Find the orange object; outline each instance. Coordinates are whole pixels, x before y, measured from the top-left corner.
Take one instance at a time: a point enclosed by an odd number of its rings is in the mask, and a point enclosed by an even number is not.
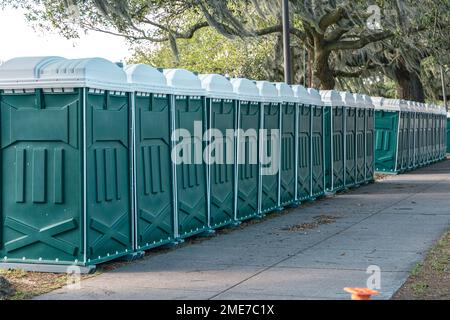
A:
[[[371,300],[371,296],[373,295],[377,295],[380,293],[377,291],[366,288],[349,288],[347,287],[343,289],[352,295],[351,298],[353,300]]]

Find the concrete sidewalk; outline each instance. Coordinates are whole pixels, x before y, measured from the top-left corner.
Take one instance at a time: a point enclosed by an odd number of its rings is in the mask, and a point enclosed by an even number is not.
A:
[[[424,256],[429,248],[450,226],[450,160],[409,174],[389,177],[385,180],[350,192],[303,206],[257,224],[249,225],[244,229],[221,234],[211,239],[151,256],[118,269],[84,281],[81,290],[69,290],[64,288],[42,296],[37,299],[267,299],[348,299],[349,295],[342,291],[344,287],[366,286],[368,265],[375,265],[381,268],[381,294],[377,299],[389,299],[407,278],[411,270]],[[315,221],[320,215],[335,216],[337,221],[308,230],[298,230],[295,226]]]

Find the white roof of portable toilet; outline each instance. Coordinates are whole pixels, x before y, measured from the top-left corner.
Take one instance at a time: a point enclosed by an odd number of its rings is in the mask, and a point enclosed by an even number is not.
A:
[[[69,60],[57,57],[33,57],[31,58],[19,58],[11,60],[2,65],[0,69],[0,86],[3,88],[16,89],[39,88],[67,88],[86,87],[107,90],[130,91],[125,72],[119,67],[110,61],[100,58],[95,58],[77,59]]]
[[[304,86],[300,85],[295,85],[291,86],[295,97],[298,103],[307,104],[311,104],[310,99],[311,101],[310,96],[307,90]]]
[[[233,90],[233,86],[227,78],[221,75],[215,74],[203,74],[198,76],[201,82],[202,87],[206,91],[206,95],[211,98],[226,99],[236,99],[237,97]]]
[[[366,107],[366,103],[364,98],[362,94],[356,93],[353,94],[355,101],[355,107],[360,108],[364,108]]]
[[[428,111],[427,106],[423,103],[419,102],[418,105],[418,111],[422,113],[427,113]]]
[[[266,81],[256,81],[256,85],[259,91],[259,94],[263,100],[263,102],[275,102],[275,103],[280,101],[278,96],[278,92],[275,86],[275,85],[270,82]]]
[[[450,112],[447,112],[447,118],[450,118]],[[445,109],[444,108],[444,110],[445,110]]]
[[[363,97],[363,99],[365,103],[365,107],[368,109],[374,109],[374,107],[375,107],[373,102],[372,97],[371,97],[367,95],[362,95]]]
[[[40,77],[42,68],[58,60],[65,60],[61,57],[49,56],[47,57],[21,57],[12,59],[3,63],[0,67],[0,88],[5,89],[17,89],[36,88],[36,83]]]
[[[231,84],[233,87],[234,92],[237,96],[238,100],[245,101],[254,101],[259,102],[263,101],[259,94],[259,90],[254,82],[245,78],[234,78],[230,80]]]
[[[343,106],[345,102],[344,102],[342,97],[339,92],[338,92],[334,90],[321,90],[319,91],[321,98],[322,102],[324,106]]]
[[[308,88],[307,90],[309,94],[310,98],[311,105],[318,106],[323,106],[323,103],[321,99],[321,96],[318,90],[312,88]]]
[[[166,69],[162,71],[166,78],[167,84],[172,89],[172,93],[176,95],[197,96],[203,96],[207,93],[203,90],[200,79],[193,73],[187,70],[183,69]]]
[[[133,65],[129,65],[124,69],[127,75],[128,82],[131,84],[133,90],[139,92],[159,93],[168,94],[172,92],[171,88],[167,85],[165,75],[157,69],[151,66],[144,64],[135,64]]]
[[[419,102],[415,102],[416,110],[416,112],[421,113],[425,112],[424,111],[424,107],[423,103]]]
[[[355,98],[353,94],[349,92],[339,92],[340,95],[345,107],[353,108],[356,106],[355,102]]]
[[[298,101],[299,100],[295,97],[294,92],[291,86],[285,83],[279,82],[280,83],[275,83],[275,86],[277,90],[279,98],[281,98],[283,101],[293,103],[297,103]]]
[[[376,110],[381,110],[383,109],[384,101],[387,100],[383,97],[371,97],[372,102]]]
[[[111,62],[102,58],[88,58],[84,59],[59,60],[42,68],[40,80],[52,87],[85,87],[105,90],[128,91],[131,89],[127,81],[127,77],[123,69]]]
[[[411,111],[410,108],[410,106],[407,100],[401,99],[399,100],[400,110],[403,112],[407,112]]]
[[[408,105],[410,110],[410,112],[415,112],[416,106],[415,107],[415,102],[413,101],[408,101]]]
[[[395,111],[400,111],[400,100],[396,99],[385,99],[384,101],[382,110]]]

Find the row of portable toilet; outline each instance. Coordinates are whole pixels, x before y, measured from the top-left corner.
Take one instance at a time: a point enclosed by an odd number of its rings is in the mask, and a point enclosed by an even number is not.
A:
[[[1,192],[0,263],[9,263],[89,266],[167,244],[178,242],[185,238],[253,218],[337,191],[372,181],[375,167],[375,109],[371,98],[363,95],[311,89],[242,79],[228,79],[219,75],[196,75],[185,70],[171,69],[161,71],[146,65],[132,65],[123,69],[104,59],[87,59],[69,60],[58,57],[15,58],[0,66],[1,135]]]
[[[376,106],[376,137],[375,141],[376,171],[384,173],[398,173],[412,170],[442,160],[446,157],[446,140],[447,122],[446,117],[447,111],[443,108],[435,105],[419,103],[410,101],[379,98],[374,98],[373,100]]]

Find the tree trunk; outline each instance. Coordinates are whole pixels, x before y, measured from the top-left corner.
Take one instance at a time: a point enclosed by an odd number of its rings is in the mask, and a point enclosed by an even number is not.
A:
[[[314,58],[313,69],[313,87],[318,89],[325,90],[332,90],[335,88],[336,82],[332,71],[329,64],[330,52],[323,49],[321,45],[316,43],[315,46]]]
[[[418,75],[414,72],[409,71],[402,63],[394,70],[397,89],[398,98],[402,99],[420,102],[425,102],[425,94],[423,85]]]

